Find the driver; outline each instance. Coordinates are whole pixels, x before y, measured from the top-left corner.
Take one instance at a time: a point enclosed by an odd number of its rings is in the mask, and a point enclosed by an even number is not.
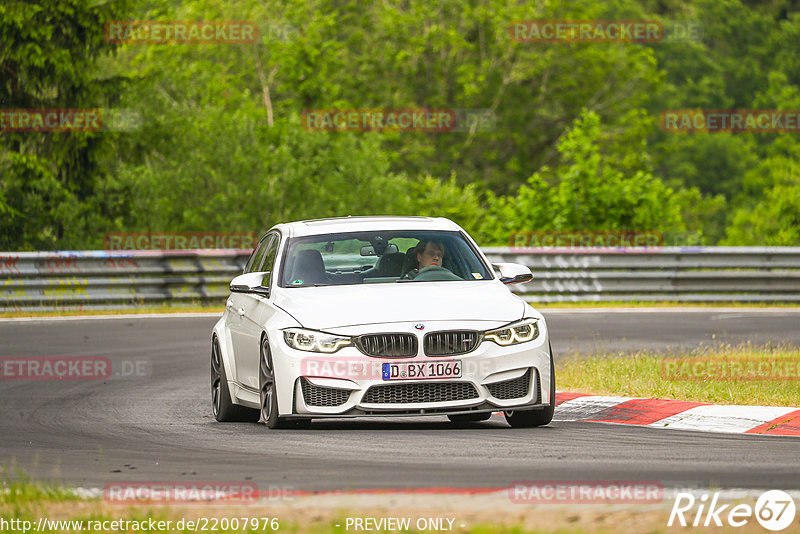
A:
[[[441,267],[443,258],[445,251],[442,243],[434,241],[422,241],[417,244],[417,253],[418,269],[422,269],[426,267],[433,266]]]
[[[418,267],[409,271],[403,278],[409,280],[416,278],[420,271],[428,267],[437,267],[442,268],[442,263],[445,252],[444,246],[441,242],[422,240],[418,242],[415,248]]]

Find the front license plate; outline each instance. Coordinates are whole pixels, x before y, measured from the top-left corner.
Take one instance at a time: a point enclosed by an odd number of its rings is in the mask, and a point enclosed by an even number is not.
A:
[[[461,378],[462,366],[460,361],[446,360],[438,360],[417,363],[413,362],[382,363],[382,380],[432,379],[449,378]]]

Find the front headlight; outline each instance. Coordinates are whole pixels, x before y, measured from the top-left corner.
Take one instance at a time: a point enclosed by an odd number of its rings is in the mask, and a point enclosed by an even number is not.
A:
[[[322,332],[294,328],[284,330],[284,340],[289,347],[299,350],[310,352],[333,353],[337,351],[343,347],[351,345],[351,338]]]
[[[501,346],[507,346],[526,342],[534,340],[539,336],[538,319],[523,319],[523,320],[501,328],[488,331],[484,333],[483,339],[492,341]]]

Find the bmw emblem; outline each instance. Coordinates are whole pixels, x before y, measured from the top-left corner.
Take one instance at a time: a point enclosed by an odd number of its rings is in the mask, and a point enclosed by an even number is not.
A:
[[[421,323],[418,323],[414,325],[414,328],[418,330],[424,330],[425,326],[425,325]]]

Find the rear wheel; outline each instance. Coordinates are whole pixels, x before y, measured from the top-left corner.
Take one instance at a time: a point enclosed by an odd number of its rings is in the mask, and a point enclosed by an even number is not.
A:
[[[492,416],[491,412],[487,412],[485,413],[465,414],[461,414],[449,415],[447,416],[451,423],[458,426],[465,425],[472,423],[479,422],[487,420]]]
[[[550,405],[544,409],[520,411],[516,410],[505,411],[505,417],[510,426],[517,428],[527,428],[547,425],[551,422],[554,414],[555,402],[555,377],[553,356],[551,346],[549,346],[550,352]]]
[[[214,336],[212,340],[211,363],[211,379],[212,411],[216,420],[220,422],[255,422],[258,418],[258,410],[253,409],[234,404],[230,396],[230,392],[226,374],[222,361],[218,337]]]

